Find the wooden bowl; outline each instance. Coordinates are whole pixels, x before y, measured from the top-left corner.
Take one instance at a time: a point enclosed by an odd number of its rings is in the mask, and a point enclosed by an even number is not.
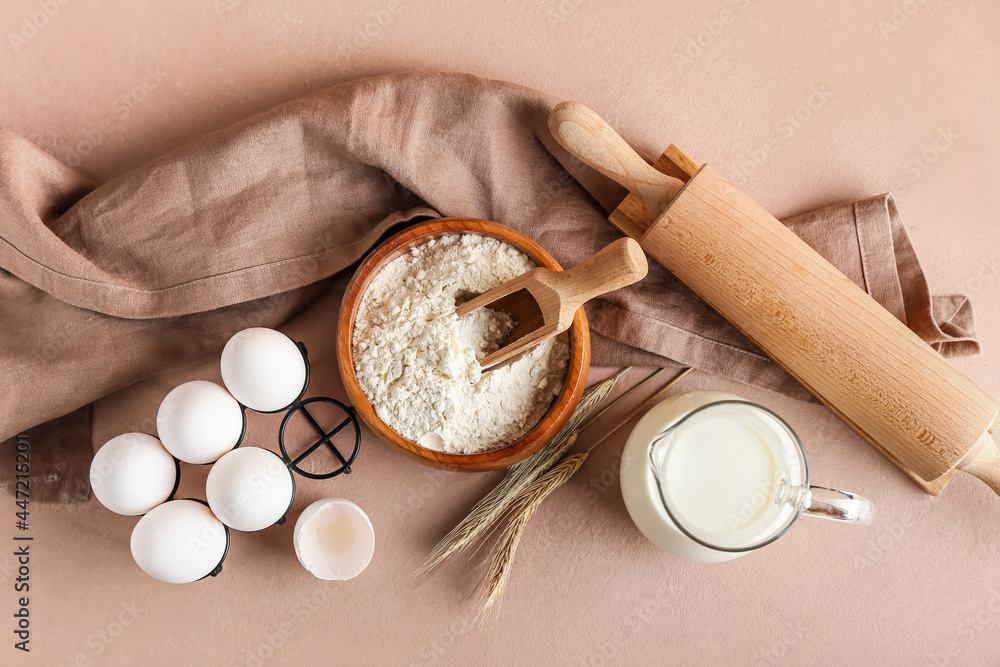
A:
[[[578,404],[586,383],[590,357],[590,342],[589,329],[584,310],[579,308],[570,330],[570,355],[564,387],[540,422],[520,439],[504,447],[476,454],[454,454],[428,449],[400,435],[379,418],[358,382],[353,361],[354,322],[363,296],[374,277],[389,263],[416,246],[445,235],[468,233],[499,239],[523,251],[538,265],[557,270],[562,269],[556,260],[538,244],[515,230],[493,222],[473,219],[447,218],[414,225],[395,235],[376,248],[360,265],[348,286],[340,311],[337,338],[337,359],[346,393],[361,418],[380,438],[411,458],[430,466],[455,471],[487,471],[509,466],[528,457],[549,442],[567,422]]]

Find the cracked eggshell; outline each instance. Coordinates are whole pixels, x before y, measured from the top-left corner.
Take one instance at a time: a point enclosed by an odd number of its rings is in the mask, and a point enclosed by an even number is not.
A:
[[[298,518],[293,531],[293,543],[296,554],[301,564],[316,577],[323,580],[349,580],[359,575],[369,564],[374,554],[375,542],[374,530],[370,520],[364,511],[354,503],[341,499],[329,498],[316,501],[307,507]]]

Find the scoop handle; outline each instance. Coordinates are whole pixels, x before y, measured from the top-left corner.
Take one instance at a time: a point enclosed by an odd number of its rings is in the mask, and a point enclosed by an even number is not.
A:
[[[636,153],[618,133],[590,108],[576,102],[566,101],[555,106],[548,119],[550,131],[560,145],[589,166],[626,188],[640,198],[649,216],[655,220],[682,186],[682,182],[657,170]]]
[[[646,276],[648,268],[647,260],[640,244],[631,238],[625,237],[617,240],[604,248],[583,262],[568,270],[551,274],[551,279],[560,293],[563,311],[572,314],[588,300],[639,281]]]

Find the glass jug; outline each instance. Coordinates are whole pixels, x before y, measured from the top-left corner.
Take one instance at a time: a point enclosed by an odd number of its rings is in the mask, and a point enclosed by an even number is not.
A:
[[[800,440],[784,420],[771,411],[732,394],[700,390],[671,397],[650,410],[632,431],[623,454],[621,477],[623,498],[634,522],[649,539],[663,549],[681,557],[706,562],[727,561],[773,542],[786,532],[802,514],[859,524],[871,523],[875,510],[870,500],[856,494],[810,485],[808,463]]]

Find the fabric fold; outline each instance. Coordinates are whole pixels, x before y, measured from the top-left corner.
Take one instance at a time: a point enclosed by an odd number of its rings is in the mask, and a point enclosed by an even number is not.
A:
[[[416,217],[453,216],[489,219],[522,231],[549,250],[564,266],[576,265],[618,236],[605,217],[624,192],[568,155],[549,135],[546,116],[558,99],[520,86],[458,74],[408,73],[354,80],[285,104],[193,142],[99,186],[14,133],[0,131],[0,371],[13,389],[0,396],[0,440],[75,410],[126,385],[218,355],[227,337],[247,326],[278,326],[311,303],[334,276],[361,260],[383,235]],[[803,399],[805,392],[742,336],[657,265],[645,280],[587,306],[595,336],[593,364],[688,365]],[[932,298],[892,197],[884,195],[797,215],[787,225],[945,356],[976,353],[970,303],[962,296]],[[310,347],[334,345],[328,328],[306,342]]]

